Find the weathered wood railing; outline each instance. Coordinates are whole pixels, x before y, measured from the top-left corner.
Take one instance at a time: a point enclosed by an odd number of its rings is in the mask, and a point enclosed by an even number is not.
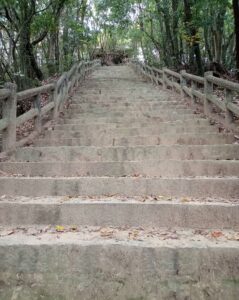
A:
[[[0,89],[0,100],[2,108],[2,119],[0,119],[0,133],[2,133],[2,151],[8,151],[13,150],[17,147],[23,145],[36,136],[42,131],[42,125],[43,116],[50,112],[53,112],[53,118],[56,119],[61,111],[63,110],[64,104],[69,95],[75,86],[76,88],[84,78],[93,71],[96,67],[100,65],[100,60],[93,60],[95,61],[83,62],[74,64],[70,71],[63,74],[57,82],[49,84],[39,87],[30,89],[17,93],[17,88],[15,84],[11,83],[7,83],[4,89]],[[25,138],[17,141],[16,136],[17,127],[32,119],[34,120],[34,129],[32,133]],[[25,113],[17,117],[17,104],[27,99],[32,99],[32,108]],[[42,107],[41,102],[41,95],[48,93],[48,103]]]
[[[212,106],[213,106],[225,113],[225,118],[226,122],[229,127],[235,127],[235,119],[239,117],[239,105],[234,102],[235,96],[239,96],[239,84],[226,80],[215,77],[212,72],[206,72],[203,78],[195,75],[193,75],[188,73],[184,70],[179,73],[173,71],[166,68],[160,69],[154,68],[137,61],[132,61],[132,64],[136,71],[149,79],[154,83],[163,85],[164,88],[171,88],[177,92],[181,93],[182,97],[189,96],[192,100],[193,103],[198,102],[203,104],[205,115],[209,117],[213,116]],[[225,91],[225,99],[220,98],[214,94],[216,88]]]

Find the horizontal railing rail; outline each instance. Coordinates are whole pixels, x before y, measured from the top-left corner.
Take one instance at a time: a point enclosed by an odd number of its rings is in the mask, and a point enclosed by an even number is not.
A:
[[[43,86],[22,91],[17,93],[17,88],[15,84],[11,83],[6,83],[4,88],[0,90],[0,98],[2,109],[2,117],[0,120],[0,132],[2,136],[2,151],[10,151],[15,149],[16,147],[25,145],[30,140],[38,135],[42,130],[43,122],[43,118],[48,112],[53,112],[53,119],[56,119],[63,110],[65,101],[72,92],[75,87],[79,86],[80,82],[86,78],[94,69],[100,65],[100,60],[94,60],[94,61],[75,63],[69,72],[65,72],[58,80],[57,82],[51,83]],[[34,120],[34,131],[26,137],[17,141],[17,127],[30,120]],[[32,108],[23,114],[17,117],[17,104],[21,102],[30,99],[32,102]],[[45,94],[48,94],[48,102],[42,107],[41,97]]]
[[[132,61],[132,64],[136,71],[152,81],[154,84],[161,84],[165,89],[170,88],[181,94],[183,98],[186,96],[191,98],[194,103],[202,103],[204,108],[204,112],[206,116],[211,117],[214,115],[213,106],[223,112],[225,117],[226,123],[229,127],[235,127],[235,120],[239,118],[239,105],[235,101],[235,97],[239,97],[239,84],[213,76],[213,72],[206,72],[203,77],[198,76],[188,73],[184,70],[178,73],[167,68],[159,69],[144,64],[138,61]],[[223,90],[225,96],[220,98],[215,92],[216,89]]]

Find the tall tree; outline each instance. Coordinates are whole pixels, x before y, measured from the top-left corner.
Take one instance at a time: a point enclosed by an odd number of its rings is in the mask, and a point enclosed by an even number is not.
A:
[[[201,75],[203,74],[203,70],[202,63],[200,46],[197,34],[198,34],[198,31],[193,21],[192,6],[193,8],[194,0],[184,0],[184,15],[185,27],[188,37],[189,35],[190,55],[190,65],[193,66],[194,64],[194,54],[196,58],[197,70],[197,74]]]
[[[235,24],[235,28],[236,44],[236,62],[237,74],[238,80],[239,78],[239,1],[237,0],[233,0],[233,8]]]

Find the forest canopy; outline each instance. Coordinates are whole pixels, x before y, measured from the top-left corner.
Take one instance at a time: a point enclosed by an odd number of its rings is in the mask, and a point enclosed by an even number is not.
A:
[[[136,58],[158,67],[166,66],[177,71],[185,69],[192,73],[201,75],[208,70],[212,70],[221,75],[226,74],[231,76],[238,75],[239,63],[239,0],[219,0],[110,0],[0,0],[0,84],[9,81],[16,82],[20,90],[37,85],[45,78],[61,73],[69,69],[74,62],[91,59],[100,56],[103,61],[112,53],[123,53],[124,57]]]

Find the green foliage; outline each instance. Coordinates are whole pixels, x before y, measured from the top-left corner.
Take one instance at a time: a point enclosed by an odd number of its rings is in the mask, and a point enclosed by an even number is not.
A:
[[[213,61],[231,68],[235,67],[235,60],[232,54],[235,48],[234,35],[234,20],[231,0],[100,0],[0,0],[0,26],[2,33],[0,37],[1,43],[4,47],[0,48],[0,68],[3,74],[1,80],[11,77],[16,73],[22,74],[31,67],[32,62],[27,62],[27,58],[22,58],[20,54],[21,44],[25,39],[21,39],[22,32],[27,29],[30,33],[27,42],[32,50],[36,63],[43,71],[48,70],[49,74],[62,71],[68,68],[73,61],[88,58],[98,49],[105,51],[115,51],[119,49],[128,50],[136,56],[143,58],[149,63],[159,66],[167,66],[174,69],[187,68],[192,72],[197,72],[199,61],[203,67]],[[36,71],[27,71],[26,77],[36,77]],[[6,63],[10,56],[10,64]]]

